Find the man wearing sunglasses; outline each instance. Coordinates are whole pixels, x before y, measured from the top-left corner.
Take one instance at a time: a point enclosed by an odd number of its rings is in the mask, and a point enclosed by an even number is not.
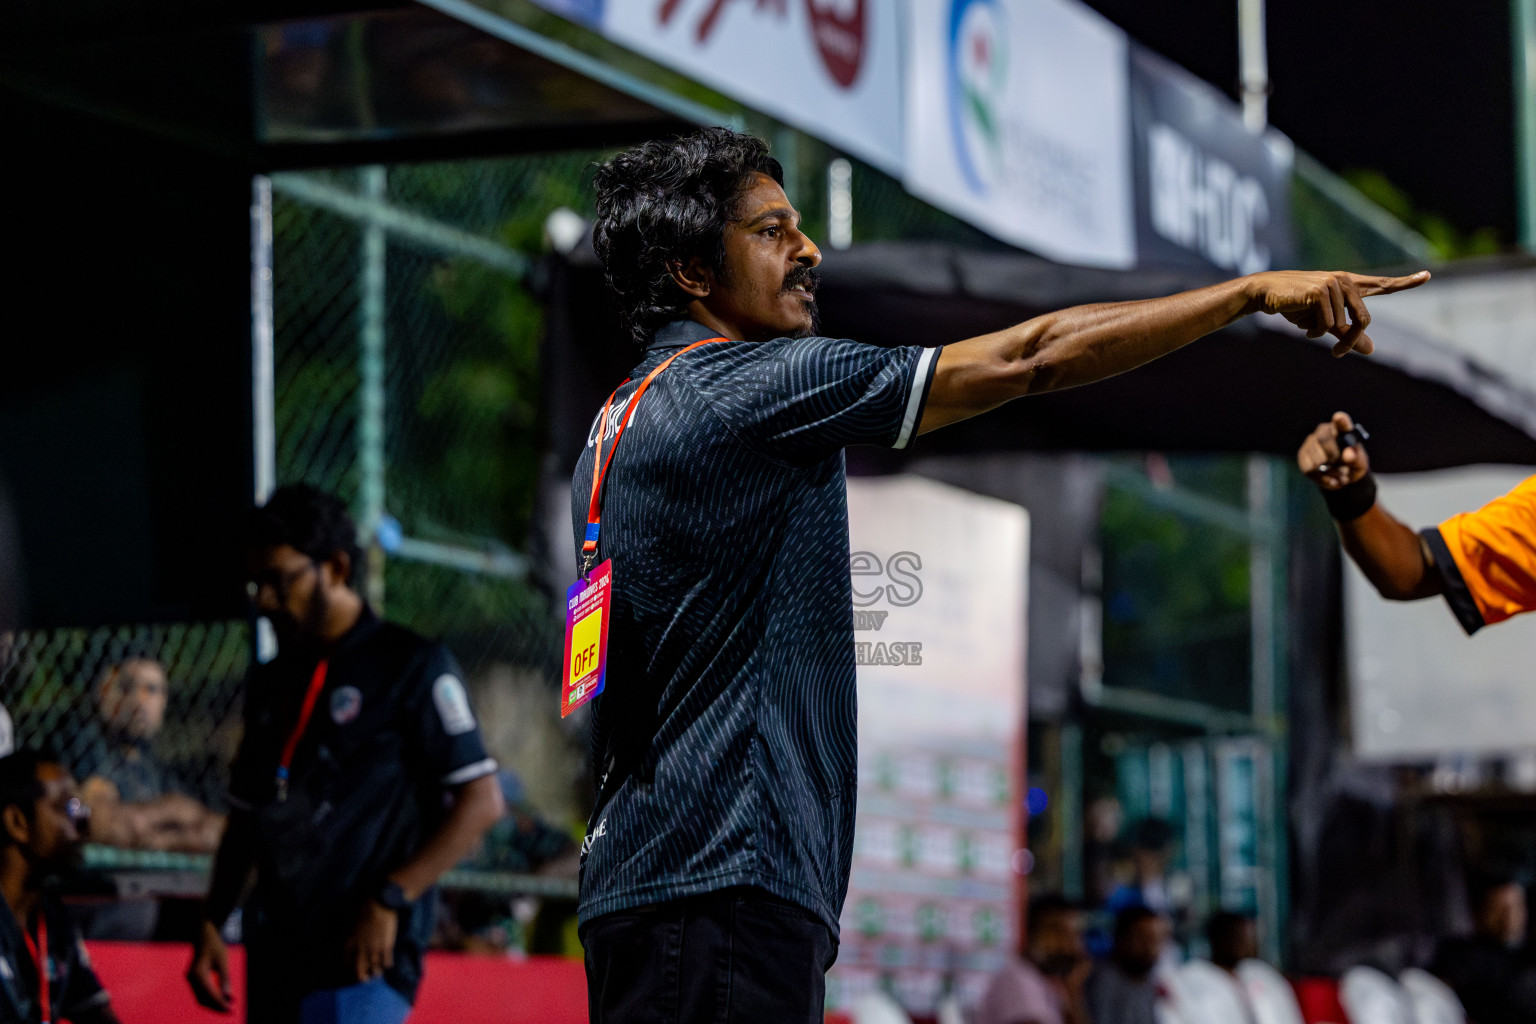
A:
[[[60,903],[46,891],[46,884],[53,876],[78,864],[89,808],[82,803],[70,772],[53,756],[28,750],[0,758],[0,949],[0,1020],[33,1023],[66,1019],[76,1024],[115,1024],[118,1020],[108,996],[94,972],[77,929]]]
[[[352,583],[361,559],[354,525],[340,499],[307,486],[282,487],[251,517],[247,542],[249,592],[257,613],[271,621],[279,640],[279,655],[268,664],[254,666],[246,683],[245,734],[232,771],[229,821],[219,848],[188,980],[199,1003],[225,1013],[233,1006],[222,929],[254,868],[256,883],[241,922],[247,955],[247,1020],[255,1024],[397,1024],[406,1018],[420,982],[435,909],[434,886],[440,875],[465,857],[504,810],[494,760],[486,755],[454,656],[443,646],[376,617]]]

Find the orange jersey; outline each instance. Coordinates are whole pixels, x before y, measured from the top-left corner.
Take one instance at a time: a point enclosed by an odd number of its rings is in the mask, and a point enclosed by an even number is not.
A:
[[[1423,534],[1444,580],[1447,600],[1469,634],[1481,625],[1496,623],[1519,613],[1536,609],[1536,475],[1527,479],[1511,491],[1475,511],[1459,514]],[[1447,554],[1454,567],[1444,564]]]

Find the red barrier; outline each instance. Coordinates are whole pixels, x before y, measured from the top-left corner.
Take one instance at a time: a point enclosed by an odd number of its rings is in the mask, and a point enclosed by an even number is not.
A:
[[[557,957],[532,957],[521,960],[471,954],[429,953],[426,978],[410,1024],[585,1024],[587,1018],[584,968],[580,960]],[[118,1016],[126,1024],[173,1020],[181,1024],[233,1024],[244,1019],[244,957],[242,947],[230,947],[238,1011],[231,1017],[205,1010],[194,1003],[183,975],[190,961],[189,947],[181,944],[95,942],[87,943],[95,969],[112,997]]]
[[[1339,1000],[1339,983],[1337,979],[1322,977],[1300,977],[1292,979],[1292,986],[1295,991],[1299,1007],[1307,1024],[1349,1024],[1349,1019]]]

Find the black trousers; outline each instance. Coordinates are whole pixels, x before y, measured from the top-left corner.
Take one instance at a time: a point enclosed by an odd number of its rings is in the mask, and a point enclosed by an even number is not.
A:
[[[836,943],[828,927],[811,912],[756,888],[739,888],[608,914],[591,920],[582,928],[591,1024],[821,1024],[824,1015],[825,973],[836,956]]]

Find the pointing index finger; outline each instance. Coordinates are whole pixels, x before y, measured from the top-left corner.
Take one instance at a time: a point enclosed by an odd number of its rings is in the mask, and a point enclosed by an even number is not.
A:
[[[1361,295],[1370,296],[1388,294],[1417,287],[1430,280],[1431,274],[1427,269],[1410,275],[1398,277],[1374,277],[1358,275],[1352,275],[1359,286]]]

